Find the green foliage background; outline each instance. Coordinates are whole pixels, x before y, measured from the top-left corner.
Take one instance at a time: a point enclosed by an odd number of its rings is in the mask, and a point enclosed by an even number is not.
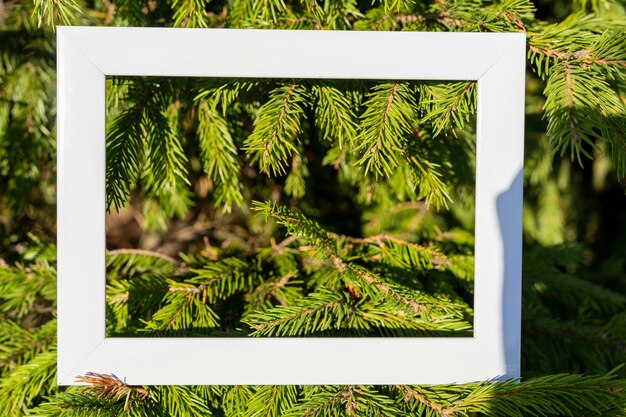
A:
[[[228,416],[279,415],[553,416],[626,415],[626,336],[626,20],[623,0],[538,1],[520,0],[227,1],[59,0],[0,1],[0,389],[0,410],[6,416]],[[522,380],[445,386],[213,386],[131,387],[110,376],[83,376],[92,388],[57,388],[55,377],[55,34],[54,25],[91,25],[312,29],[319,30],[524,31],[528,42],[524,232]],[[110,216],[107,301],[109,334],[243,336],[344,335],[358,336],[466,333],[471,330],[473,263],[473,177],[475,86],[472,82],[439,83],[302,80],[238,80],[115,78],[107,80],[107,208],[121,213]],[[130,239],[114,235],[131,216],[137,229]]]

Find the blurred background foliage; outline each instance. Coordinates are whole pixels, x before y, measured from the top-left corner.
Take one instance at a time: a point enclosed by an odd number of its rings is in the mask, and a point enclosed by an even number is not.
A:
[[[512,415],[625,415],[624,368],[608,373],[626,360],[626,4],[621,0],[504,0],[228,1],[58,0],[0,1],[0,355],[0,406],[6,415],[77,416],[88,415]],[[94,388],[86,392],[55,387],[55,94],[55,25],[262,28],[340,30],[525,31],[528,43],[524,191],[524,266],[522,375],[527,378],[520,384],[493,383],[430,387],[130,387],[110,376],[85,376]],[[419,285],[436,276],[448,286],[424,286],[426,292],[465,304],[458,318],[471,321],[473,222],[474,83],[335,83],[323,81],[108,78],[107,201],[111,213],[107,221],[109,334],[155,332],[163,335],[196,332],[185,319],[174,324],[167,317],[182,306],[171,288],[191,285],[205,299],[184,311],[212,329],[199,334],[214,334],[240,327],[243,306],[256,305],[261,311],[249,311],[249,331],[277,318],[279,301],[299,300],[327,279],[312,253],[301,253],[305,243],[320,246],[327,237],[336,245],[338,256],[359,262],[379,274],[389,266],[376,263],[382,257],[423,272]],[[398,106],[382,136],[385,143],[378,154],[369,152],[380,128],[386,102],[393,94]],[[265,223],[250,210],[251,200],[275,200],[282,205],[260,207],[275,222]],[[305,278],[277,291],[277,285],[296,263]],[[286,230],[278,224],[300,213],[314,226]],[[366,239],[383,234],[400,239],[395,252],[382,252],[380,241]],[[207,293],[202,285],[228,269],[229,282]],[[342,281],[347,296],[362,297],[358,279]],[[134,305],[123,298],[131,292],[154,295]],[[267,136],[277,132],[278,142],[271,152],[264,152]],[[407,244],[424,244],[437,253],[411,252]],[[264,274],[233,273],[253,263]],[[288,101],[294,110],[281,118],[281,105]],[[298,331],[303,323],[295,322],[283,332]],[[330,295],[318,292],[312,301],[325,301]],[[446,257],[445,267],[436,261],[440,253]],[[223,325],[213,326],[217,310]],[[329,113],[330,102],[343,110]],[[209,308],[218,299],[221,307]]]

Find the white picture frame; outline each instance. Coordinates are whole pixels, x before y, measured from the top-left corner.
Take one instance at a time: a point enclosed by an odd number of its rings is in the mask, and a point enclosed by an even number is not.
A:
[[[525,34],[323,31],[76,27],[57,27],[58,93],[58,385],[76,385],[75,377],[89,372],[112,373],[132,384],[147,385],[246,384],[437,384],[520,377],[523,129],[524,113]],[[473,338],[125,338],[105,336],[105,79],[106,75],[276,78],[434,80],[474,80],[478,81],[475,252],[475,286]]]

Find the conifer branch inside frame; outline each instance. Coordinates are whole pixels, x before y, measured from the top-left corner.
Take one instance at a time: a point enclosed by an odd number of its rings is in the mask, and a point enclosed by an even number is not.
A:
[[[403,33],[59,27],[58,42],[58,384],[75,385],[74,376],[93,372],[123,376],[132,385],[250,384],[422,384],[457,383],[519,376],[522,187],[525,39],[523,34],[465,33]],[[453,126],[475,125],[475,139],[460,129],[455,140],[444,140],[440,132],[448,127],[419,116],[422,106],[463,108],[447,121]],[[450,147],[466,149],[467,159],[433,167],[431,153],[443,162]],[[475,236],[454,232],[454,222],[474,222]],[[458,187],[447,189],[439,179],[441,172],[458,178]],[[211,57],[195,53],[202,45],[213,45]],[[199,256],[179,257],[192,244]],[[136,226],[135,234],[116,233]]]

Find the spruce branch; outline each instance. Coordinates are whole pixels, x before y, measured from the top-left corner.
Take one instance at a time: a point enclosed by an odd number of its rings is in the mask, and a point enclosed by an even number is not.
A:
[[[453,254],[447,256],[446,270],[453,274],[457,278],[465,282],[469,286],[469,290],[473,293],[474,273],[475,269],[474,256],[470,255],[463,255]]]
[[[56,269],[46,260],[37,260],[30,265],[0,266],[0,315],[18,320],[24,319],[28,315],[56,304]]]
[[[8,417],[15,417],[24,415],[24,410],[33,405],[43,396],[52,394],[55,387],[54,382],[56,378],[56,361],[57,359],[56,348],[53,344],[46,350],[37,354],[28,361],[15,368],[7,375],[3,375],[0,379],[0,407],[3,411],[4,415]]]
[[[206,292],[198,290],[196,286],[182,282],[178,282],[174,280],[168,279],[167,281],[169,288],[163,299],[161,308],[153,314],[150,320],[144,322],[144,332],[153,333],[158,333],[166,331],[197,331],[204,332],[211,328],[219,327],[219,318],[217,315],[206,302]]]
[[[448,184],[443,180],[442,166],[430,160],[426,156],[423,149],[419,150],[414,146],[409,146],[405,153],[405,157],[414,181],[419,186],[419,198],[423,199],[427,206],[432,205],[438,208],[448,208],[448,204],[452,201]]]
[[[377,3],[381,3],[384,11],[388,13],[393,12],[398,13],[401,11],[409,11],[414,4],[414,0],[373,0]]]
[[[121,249],[107,250],[107,267],[111,270],[127,276],[136,275],[146,273],[156,273],[164,276],[172,273],[185,267],[179,261],[167,255],[157,252],[144,249],[137,249],[123,248]]]
[[[279,87],[270,92],[270,100],[260,108],[254,127],[254,132],[245,140],[244,149],[253,161],[258,161],[262,172],[276,176],[285,174],[287,161],[297,152],[298,138],[305,99],[305,89],[296,83]]]
[[[574,65],[595,66],[595,70],[600,70],[609,74],[624,68],[624,55],[623,48],[625,36],[623,32],[624,24],[618,19],[602,18],[594,14],[573,13],[561,22],[549,25],[539,24],[529,32],[529,51],[528,55],[530,63],[534,65],[537,72],[544,79],[550,75],[553,66],[560,62],[568,61]]]
[[[583,156],[592,159],[592,151],[597,146],[595,140],[602,138],[607,142],[617,147],[616,151],[617,161],[623,160],[620,156],[626,148],[622,149],[620,145],[624,146],[621,126],[624,122],[619,120],[618,114],[625,111],[623,104],[618,96],[610,87],[601,75],[574,65],[568,61],[556,64],[552,73],[548,79],[545,92],[547,98],[544,106],[545,116],[548,121],[548,128],[547,132],[555,151],[562,155],[569,149],[572,160],[576,158],[581,165]],[[622,165],[616,166],[619,173],[626,172],[626,167]]]
[[[327,292],[311,293],[297,305],[291,306],[286,306],[248,315],[243,321],[251,326],[255,330],[250,334],[254,336],[296,336],[314,333],[320,331],[339,329],[342,324],[342,320],[346,320],[349,313],[343,294]]]
[[[553,375],[520,381],[512,380],[498,382],[490,381],[466,385],[415,386],[397,385],[392,387],[393,391],[403,395],[405,408],[410,412],[436,416],[458,417],[478,413],[485,415],[495,415],[511,417],[561,415],[575,416],[592,415],[620,415],[621,405],[624,389],[623,383],[615,378],[613,373],[603,376]]]
[[[579,53],[577,58],[585,63],[593,66],[596,70],[604,72],[611,79],[626,81],[626,35],[623,30],[617,30],[610,28],[604,31],[601,35],[595,37],[594,41],[589,45],[588,50],[584,50]]]
[[[577,311],[581,314],[593,312],[597,314],[606,315],[617,314],[626,307],[626,297],[622,295],[570,274],[565,274],[555,269],[548,271],[534,268],[531,266],[524,269],[524,275],[527,280],[525,285],[532,286],[533,290],[546,301],[549,301],[552,308],[565,312]]]
[[[443,332],[454,327],[446,325],[445,321],[440,322],[421,318],[419,314],[410,315],[403,310],[398,310],[395,303],[388,304],[383,301],[374,301],[364,297],[352,290],[352,294],[326,290],[318,287],[318,292],[309,294],[304,298],[296,301],[293,306],[281,306],[261,312],[251,313],[242,320],[254,329],[252,336],[294,336],[313,335],[330,331],[341,334],[346,333],[354,335],[392,335],[413,336]]]
[[[436,247],[427,247],[387,236],[385,238],[389,243],[377,245],[380,249],[380,258],[383,263],[407,269],[417,268],[415,269],[426,270],[436,268],[443,269],[448,262],[447,258]]]
[[[615,378],[611,373],[606,376],[555,375],[534,378],[518,383],[511,381],[499,384],[490,383],[480,384],[464,399],[453,404],[458,411],[490,413],[494,409],[503,415],[521,417],[535,412],[540,415],[552,414],[581,415],[588,413],[607,416],[621,413],[624,393],[624,385]]]
[[[227,122],[214,107],[209,105],[208,101],[201,100],[198,107],[198,135],[200,147],[200,154],[206,174],[216,184],[215,195],[215,202],[222,205],[224,212],[230,212],[232,206],[242,206],[244,201],[241,184],[239,180],[240,158],[233,140],[228,128]]]
[[[372,272],[361,266],[345,262],[338,257],[334,257],[333,263],[340,273],[343,278],[347,278],[350,283],[356,284],[358,289],[365,292],[369,292],[373,289],[375,290],[374,294],[378,292],[389,296],[406,306],[415,314],[424,312],[427,309],[421,304],[407,296],[401,289],[390,283],[383,282],[382,278]]]
[[[270,300],[273,299],[280,305],[284,306],[292,304],[302,297],[302,290],[295,285],[302,284],[302,281],[293,279],[297,274],[296,270],[257,285],[251,293],[247,294],[248,306],[248,311],[259,311],[263,310],[269,306],[271,307]]]
[[[258,80],[207,78],[198,82],[198,88],[196,96],[194,98],[194,102],[208,105],[210,110],[216,110],[221,109],[220,112],[223,117],[227,116],[229,110],[238,106],[238,99],[243,102],[243,96],[253,91],[266,83]]]
[[[447,29],[453,31],[457,30],[474,31],[508,32],[513,31],[522,32],[526,31],[527,24],[534,22],[534,17],[535,7],[532,1],[528,0],[504,0],[488,5],[480,3],[480,7],[477,8],[477,3],[473,2],[461,2],[442,7],[438,6],[434,9],[446,17],[442,22]]]
[[[247,291],[253,287],[253,282],[257,280],[254,267],[248,263],[236,257],[230,257],[212,263],[208,263],[200,269],[192,269],[191,272],[196,275],[184,281],[188,284],[193,284],[195,287],[185,287],[185,289],[202,295],[202,299],[208,301],[211,305],[218,300],[227,298],[237,292],[243,292]],[[172,286],[169,291],[174,291],[178,290],[177,286]]]
[[[242,415],[248,408],[248,404],[255,391],[254,387],[249,385],[237,385],[233,386],[225,387],[222,398],[223,398],[221,407],[224,411],[225,415],[230,416]]]
[[[106,291],[108,331],[117,335],[136,330],[140,327],[142,318],[158,309],[163,298],[169,287],[163,274],[150,273],[126,276],[122,275],[108,274]]]
[[[155,10],[156,3],[147,3],[128,0],[118,0],[115,2],[116,8],[114,16],[123,16],[125,20],[127,20],[135,26],[141,26],[146,24],[149,20],[149,14]]]
[[[406,141],[406,136],[412,132],[412,121],[414,117],[416,105],[412,90],[407,83],[396,82],[376,85],[368,95],[368,99],[365,105],[365,111],[360,118],[359,133],[356,140],[357,144],[355,150],[362,154],[357,164],[365,166],[365,173],[372,172],[377,176],[390,177],[399,163],[398,155],[403,152]]]
[[[142,176],[148,197],[157,201],[159,209],[169,216],[175,215],[180,218],[184,217],[191,203],[190,192],[187,188],[189,184],[187,166],[188,162],[182,147],[181,139],[174,121],[176,110],[175,106],[170,107],[167,88],[155,92],[152,99],[149,103],[148,111],[144,112],[145,124],[144,128],[147,133],[147,140],[145,144],[146,159],[145,170]]]
[[[255,417],[259,415],[266,417],[282,417],[287,411],[297,404],[299,394],[299,390],[297,386],[287,385],[279,385],[275,386],[259,386],[247,401],[248,408],[240,415],[243,417]]]
[[[76,391],[72,390],[68,392],[60,392],[53,396],[48,398],[41,404],[32,410],[31,415],[38,417],[108,417],[113,416],[117,417],[129,413],[125,410],[123,401],[112,401],[89,394],[83,394]]]
[[[544,116],[548,121],[548,135],[555,151],[563,155],[569,148],[571,157],[582,164],[581,155],[591,159],[599,139],[604,140],[606,153],[612,160],[619,177],[626,175],[626,142],[622,133],[626,127],[623,116],[626,112],[626,107],[612,85],[615,81],[623,83],[626,76],[626,56],[624,47],[626,43],[623,27],[608,20],[601,20],[594,16],[579,13],[572,15],[562,22],[544,27],[530,37],[529,58],[540,76],[547,79],[545,94]]]
[[[379,249],[381,254],[381,260],[386,261],[390,261],[399,266],[409,267],[428,268],[437,265],[443,265],[447,263],[447,258],[439,249],[434,246],[428,247],[404,240],[389,234],[385,233],[359,238],[328,232],[329,236],[335,239],[344,240],[351,243],[363,245],[373,245]]]
[[[171,7],[174,12],[173,17],[173,22],[175,27],[190,27],[205,28],[209,27],[209,23],[207,20],[207,14],[205,10],[206,4],[204,0],[173,0]]]
[[[479,16],[483,23],[479,26],[483,26],[487,29],[494,32],[510,30],[525,32],[527,23],[534,21],[534,14],[536,10],[535,6],[531,0],[504,0],[483,8],[484,16]]]
[[[590,33],[591,42],[586,41],[582,44],[566,44],[566,48],[559,44],[553,44],[543,38],[545,34],[541,33],[530,39],[529,52],[530,63],[535,64],[538,75],[543,78],[550,74],[555,63],[569,61],[579,65],[593,67],[596,71],[606,73],[609,77],[619,79],[624,77],[624,68],[626,68],[626,55],[623,51],[626,38],[622,31],[607,29],[600,35]]]
[[[155,393],[159,406],[159,411],[172,416],[204,417],[214,415],[205,401],[198,393],[195,387],[185,386],[175,386],[169,385],[163,386],[155,387]]]
[[[419,315],[427,320],[442,320],[439,324],[441,329],[449,329],[466,330],[469,326],[462,318],[462,311],[464,307],[449,302],[438,300],[423,293],[405,288],[390,280],[385,280],[364,266],[345,261],[341,258],[339,249],[343,246],[320,226],[303,215],[288,208],[267,202],[263,203],[255,202],[255,208],[260,214],[273,217],[280,224],[286,226],[289,234],[299,236],[316,246],[322,256],[335,268],[341,279],[348,288],[352,287],[358,290],[359,294],[366,295],[377,303],[379,300],[394,301],[398,308],[405,309],[405,313],[412,316]]]
[[[142,96],[141,100],[118,115],[107,131],[106,144],[107,161],[106,170],[106,194],[107,198],[106,205],[107,211],[118,210],[126,205],[130,196],[130,192],[134,186],[139,176],[143,153],[144,130],[142,126],[143,115],[148,98]]]
[[[444,5],[440,5],[438,0],[422,13],[414,7],[410,12],[405,10],[397,12],[386,10],[384,6],[373,8],[367,11],[364,16],[355,23],[355,29],[362,30],[388,31],[397,30],[408,30],[439,31],[443,30],[456,31],[469,26],[467,21],[461,17],[462,13],[459,12],[463,9],[463,4],[459,3],[455,7],[449,8]],[[475,6],[470,8],[475,11]]]
[[[444,132],[449,131],[456,135],[455,129],[463,129],[465,126],[476,113],[476,82],[470,81],[464,81],[462,82],[453,82],[441,84],[429,83],[423,83],[420,87],[420,99],[418,105],[422,118],[421,123],[429,123],[432,128],[432,134],[434,138]]]
[[[332,84],[325,82],[320,82],[313,85],[312,90],[312,94],[317,101],[315,107],[315,122],[321,133],[321,139],[332,143],[337,142],[340,149],[347,145],[354,143],[357,132],[356,116],[354,113],[353,106],[344,93]]]
[[[130,331],[140,326],[139,319],[145,317],[146,312],[155,311],[168,289],[166,278],[186,272],[187,267],[171,257],[150,251],[137,249],[120,249],[107,252],[107,287],[106,291],[108,327],[108,331],[118,334]]]
[[[377,417],[395,417],[402,414],[394,399],[377,391],[373,387],[365,386],[307,386],[303,387],[303,400],[284,415],[288,417],[310,417],[314,416],[335,417],[343,416],[354,417],[358,416]]]
[[[311,22],[315,28],[321,29],[338,30],[343,30],[350,29],[354,21],[362,16],[356,0],[349,0],[330,2],[315,0],[300,0],[301,5],[303,2],[308,13],[304,13],[308,19],[310,15]]]
[[[332,238],[315,222],[298,212],[272,202],[261,202],[255,201],[252,208],[260,215],[264,216],[266,221],[271,217],[277,221],[277,223],[286,227],[290,235],[295,235],[304,238],[312,244],[317,246],[329,255],[337,255],[338,250]]]
[[[32,12],[32,16],[36,17],[38,27],[46,26],[54,32],[56,25],[69,25],[76,24],[84,14],[84,8],[74,0],[34,0],[34,7]]]
[[[551,318],[550,314],[538,308],[532,309],[527,305],[531,302],[526,302],[523,314],[527,317],[522,326],[524,334],[528,335],[523,340],[523,360],[533,369],[539,370],[544,374],[573,370],[590,374],[603,372],[617,363],[622,363],[626,352],[623,341],[625,336],[624,331],[624,317],[619,315],[614,317],[607,323],[601,320],[587,318],[579,319],[575,325],[568,320],[561,318]]]
[[[428,387],[401,385],[394,385],[391,389],[402,395],[403,405],[414,413],[421,415],[437,417],[444,416],[450,417],[454,415],[454,410],[448,398],[440,398],[444,396],[437,395],[437,390]]]
[[[38,354],[44,352],[55,342],[56,334],[56,320],[52,319],[34,330],[24,328],[17,323],[9,320],[0,322],[0,375],[3,375],[14,370],[17,367],[32,360]]]
[[[398,307],[405,310],[407,314],[418,315],[429,322],[437,323],[438,328],[444,331],[453,330],[464,331],[470,329],[471,325],[464,320],[463,313],[466,306],[431,296],[423,292],[405,287],[389,279],[385,280],[380,276],[364,267],[353,263],[346,263],[339,258],[335,258],[335,264],[340,273],[340,276],[348,287],[353,286],[362,293],[376,300],[381,299],[395,302]]]
[[[309,175],[309,171],[306,162],[306,158],[302,156],[304,152],[300,146],[300,149],[293,155],[291,163],[291,169],[287,177],[284,190],[286,194],[295,198],[302,198],[306,192],[306,179]]]
[[[407,15],[402,13],[395,13],[386,11],[384,7],[380,5],[380,7],[370,9],[364,14],[363,19],[358,20],[354,26],[356,30],[390,31],[396,30],[402,27],[402,23],[406,20]],[[409,17],[409,19],[413,19],[413,17]]]
[[[184,216],[190,204],[187,174],[187,160],[178,136],[174,120],[176,113],[176,106],[169,106],[172,95],[172,84],[138,81],[132,83],[129,88],[129,95],[135,99],[135,103],[116,117],[107,134],[107,170],[106,174],[107,200],[107,210],[118,210],[126,204],[140,176],[144,183],[148,201],[145,207],[151,207],[151,199],[159,202],[158,206],[152,208],[167,215]],[[147,216],[147,225],[154,225],[158,223],[148,221],[155,216]]]
[[[107,283],[106,288],[107,319],[107,330],[112,328],[113,332],[117,333],[122,331],[129,326],[130,313],[129,310],[130,289],[132,284],[127,281],[115,281]]]
[[[235,0],[232,6],[231,13],[234,20],[242,23],[259,25],[263,27],[276,22],[285,14],[288,13],[288,9],[284,1],[285,0],[268,0],[261,2],[253,0]]]

